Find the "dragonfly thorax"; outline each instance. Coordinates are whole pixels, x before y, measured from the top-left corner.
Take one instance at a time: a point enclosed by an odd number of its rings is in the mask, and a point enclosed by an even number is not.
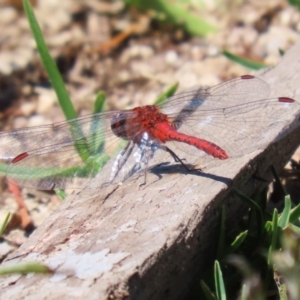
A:
[[[131,140],[137,143],[139,143],[142,138],[142,136],[146,131],[151,139],[157,139],[156,126],[160,123],[170,123],[168,119],[167,115],[160,112],[158,107],[153,105],[146,105],[148,106],[137,107],[131,110],[132,114],[124,113],[118,113],[112,120],[111,124],[111,128],[114,134],[119,137],[126,140]]]

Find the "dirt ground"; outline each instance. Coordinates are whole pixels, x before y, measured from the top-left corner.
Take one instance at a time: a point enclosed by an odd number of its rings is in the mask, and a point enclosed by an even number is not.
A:
[[[248,69],[228,60],[222,53],[223,49],[244,57],[273,66],[281,59],[278,49],[286,51],[300,38],[300,13],[284,0],[260,1],[219,1],[207,0],[202,8],[196,7],[194,13],[201,16],[217,28],[216,32],[206,37],[192,37],[178,26],[160,23],[148,12],[140,12],[136,9],[126,7],[123,1],[73,0],[60,1],[56,0],[41,1],[36,0],[34,9],[48,46],[60,69],[76,109],[81,116],[91,113],[96,95],[99,91],[105,91],[107,98],[107,109],[128,109],[133,107],[152,103],[159,94],[175,82],[179,82],[179,91],[198,85],[214,85],[226,80],[252,72]],[[0,130],[8,130],[28,126],[36,126],[62,121],[64,117],[43,68],[20,1],[6,0],[0,2]],[[20,204],[9,190],[4,177],[1,179],[0,216],[1,223],[8,211],[13,213],[15,222],[0,244],[0,260],[4,259],[8,254],[25,241],[32,229],[40,224],[62,202],[55,194],[29,190],[22,187],[22,195],[32,221],[31,226],[23,228],[20,216]],[[285,172],[285,180],[298,181],[298,170]]]

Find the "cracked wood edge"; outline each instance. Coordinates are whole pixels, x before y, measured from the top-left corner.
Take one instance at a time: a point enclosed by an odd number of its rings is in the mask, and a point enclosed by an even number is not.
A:
[[[71,298],[106,299],[174,299],[184,295],[195,277],[210,258],[214,245],[212,244],[221,205],[225,204],[230,218],[234,220],[244,208],[229,192],[233,185],[249,195],[264,183],[253,178],[253,174],[259,174],[266,179],[268,175],[268,167],[272,164],[278,169],[282,168],[297,146],[300,129],[297,128],[281,141],[269,147],[260,155],[252,154],[221,165],[215,177],[213,172],[200,176],[184,175],[176,173],[163,176],[159,183],[150,185],[143,190],[131,187],[109,192],[99,190],[84,196],[80,193],[72,195],[51,215],[11,257],[21,256],[5,263],[8,264],[27,261],[44,263],[57,272],[53,275],[14,275],[0,279],[2,298],[22,299],[26,297],[42,299],[67,299]],[[289,50],[278,65],[259,76],[270,84],[273,96],[288,96],[300,101],[300,41]],[[155,182],[154,174],[148,176]]]

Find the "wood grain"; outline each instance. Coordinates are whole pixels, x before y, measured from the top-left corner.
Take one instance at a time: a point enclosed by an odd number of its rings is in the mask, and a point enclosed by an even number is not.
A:
[[[160,170],[161,174],[148,174],[146,187],[142,189],[134,185],[114,191],[87,191],[72,195],[40,226],[12,257],[23,255],[4,264],[9,264],[28,261],[44,263],[56,271],[54,275],[9,276],[0,280],[2,299],[23,299],[28,296],[32,299],[128,299],[176,299],[184,295],[203,266],[211,259],[220,209],[225,204],[230,220],[235,220],[245,207],[230,193],[233,186],[240,189],[249,196],[258,188],[262,188],[266,184],[256,179],[253,175],[270,178],[269,167],[272,163],[277,169],[282,168],[298,145],[300,130],[297,126],[298,120],[291,118],[290,122],[296,129],[289,132],[285,138],[270,146],[263,152],[252,153],[244,157],[223,162],[204,173],[184,174],[180,167],[171,167]],[[271,86],[273,96],[288,96],[300,101],[300,42],[287,52],[280,63],[260,76]]]

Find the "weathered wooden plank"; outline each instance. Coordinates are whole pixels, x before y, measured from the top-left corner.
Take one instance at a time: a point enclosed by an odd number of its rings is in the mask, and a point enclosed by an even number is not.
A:
[[[24,255],[7,263],[15,263],[19,261],[36,261],[44,263],[56,270],[56,274],[49,276],[11,276],[0,279],[2,299],[23,299],[28,296],[32,299],[67,299],[71,298],[106,299],[175,299],[184,294],[196,274],[210,257],[216,224],[221,205],[225,204],[233,221],[244,207],[229,193],[233,186],[241,189],[249,195],[264,183],[254,178],[254,174],[265,177],[269,175],[268,167],[272,164],[277,168],[282,168],[297,146],[300,129],[296,128],[284,139],[269,147],[262,153],[253,153],[241,158],[225,161],[204,173],[182,175],[181,168],[166,168],[167,174],[163,174],[159,180],[155,174],[149,173],[147,179],[147,186],[143,190],[136,185],[114,191],[88,191],[70,196],[32,235],[12,256]],[[261,77],[270,84],[273,96],[290,96],[300,101],[300,42],[287,52],[278,66],[264,73]],[[287,116],[294,125],[299,121]]]

